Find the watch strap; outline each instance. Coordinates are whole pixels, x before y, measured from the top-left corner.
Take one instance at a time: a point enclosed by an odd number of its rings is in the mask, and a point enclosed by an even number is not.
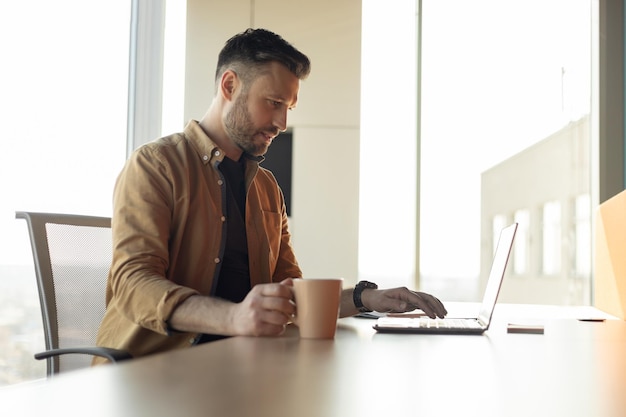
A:
[[[358,311],[363,313],[372,311],[363,305],[361,297],[363,290],[368,289],[377,289],[378,285],[374,283],[367,281],[359,281],[355,287],[353,291],[353,300],[354,304]]]

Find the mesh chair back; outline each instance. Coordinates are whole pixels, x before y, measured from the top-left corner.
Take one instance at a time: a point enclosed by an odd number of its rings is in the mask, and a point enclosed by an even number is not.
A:
[[[110,218],[59,214],[18,212],[16,216],[27,220],[32,245],[44,326],[46,349],[86,346],[95,346],[96,334],[105,312],[105,288],[112,255],[112,243],[110,225]],[[48,358],[48,375],[90,366],[92,360],[91,356],[74,354]]]

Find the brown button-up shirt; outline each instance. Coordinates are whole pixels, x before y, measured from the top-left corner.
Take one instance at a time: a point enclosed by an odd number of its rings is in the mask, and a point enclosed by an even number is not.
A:
[[[184,300],[194,294],[210,295],[214,293],[224,248],[227,222],[224,179],[217,168],[225,155],[207,136],[196,121],[191,121],[182,133],[165,137],[141,147],[130,157],[116,181],[112,221],[113,257],[106,292],[107,310],[98,334],[97,345],[127,350],[135,357],[192,345],[197,334],[169,332],[167,322],[175,308]],[[291,246],[283,195],[272,173],[259,166],[259,160],[245,155],[247,165],[245,182],[247,191],[245,224],[248,244],[251,285],[280,281],[285,278],[302,276]],[[104,361],[96,358],[95,363]]]

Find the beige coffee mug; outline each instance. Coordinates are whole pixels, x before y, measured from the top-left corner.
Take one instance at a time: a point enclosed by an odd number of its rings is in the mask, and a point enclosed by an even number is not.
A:
[[[334,338],[339,314],[341,295],[343,282],[343,278],[321,279],[307,278],[305,279],[295,279],[293,283],[294,287],[296,310],[296,314],[294,318],[294,323],[299,327],[300,337],[305,338],[326,339],[330,339]]]

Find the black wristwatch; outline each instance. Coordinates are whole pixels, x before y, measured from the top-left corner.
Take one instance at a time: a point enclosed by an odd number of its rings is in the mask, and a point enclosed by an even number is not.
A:
[[[353,301],[355,306],[359,312],[369,312],[373,311],[364,306],[361,299],[362,291],[365,289],[377,289],[378,285],[374,283],[366,281],[359,281],[355,287],[353,291]]]

